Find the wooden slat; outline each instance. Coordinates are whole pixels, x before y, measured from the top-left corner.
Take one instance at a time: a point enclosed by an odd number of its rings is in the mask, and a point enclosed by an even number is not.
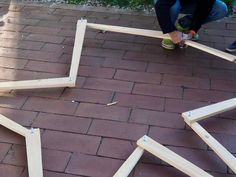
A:
[[[29,177],[43,177],[42,159],[41,145],[40,130],[38,129],[31,129],[33,130],[28,130],[28,132],[26,135],[26,145],[27,153],[28,169]]]
[[[149,30],[143,29],[133,28],[118,26],[106,25],[90,23],[87,23],[87,27],[94,29],[102,30],[105,31],[109,31],[113,32],[129,34],[136,35],[144,36],[148,37],[157,38],[170,38],[169,35],[164,35],[161,31]]]
[[[184,118],[186,123],[191,124],[195,122],[212,116],[228,111],[236,108],[236,98],[234,98],[229,100],[228,100],[214,104],[200,108],[190,111],[182,113],[183,118]]]
[[[0,90],[12,90],[29,89],[48,88],[68,87],[73,87],[74,85],[74,84],[70,79],[69,77],[64,77],[60,78],[56,78],[44,79],[32,80],[14,81],[0,82]]]
[[[25,137],[28,130],[29,129],[27,129],[13,121],[4,116],[0,114],[0,125],[1,125],[12,131]]]
[[[151,30],[141,29],[125,27],[108,25],[104,25],[91,23],[88,23],[87,26],[88,27],[95,29],[107,31],[129,34],[138,35],[155,38],[171,38],[167,35],[164,35],[161,31]],[[190,46],[198,49],[216,56],[231,62],[236,62],[236,56],[233,55],[207,46],[192,41],[188,41],[187,39],[186,44]]]
[[[186,44],[194,48],[204,51],[208,53],[216,56],[231,62],[234,62],[235,64],[236,60],[236,56],[222,51],[218,50],[202,44],[192,41],[188,40],[187,42],[186,40]]]
[[[200,125],[196,122],[191,124],[191,127],[201,138],[219,157],[229,166],[234,173],[236,173],[236,158],[223,146],[213,137]]]
[[[12,131],[25,137],[27,153],[28,169],[29,173],[29,177],[43,177],[42,159],[41,146],[40,130],[39,129],[35,129],[29,130],[11,120],[4,116],[0,114],[0,125],[1,125]]]
[[[84,40],[85,32],[86,28],[87,20],[78,20],[77,25],[75,40],[75,42],[73,50],[72,60],[70,69],[70,73],[69,75],[71,79],[75,82],[76,80],[79,66],[81,55]]]
[[[85,20],[79,20],[77,24],[75,43],[73,51],[72,60],[71,64],[69,77],[55,78],[44,79],[30,80],[14,81],[0,82],[0,90],[12,90],[31,89],[48,88],[69,87],[74,87],[76,83],[76,81],[81,54],[84,38],[86,27],[87,21]]]
[[[204,171],[200,168],[188,161],[174,152],[163,146],[147,136],[145,136],[139,140],[138,141],[137,143],[140,147],[166,162],[184,173],[192,177],[211,177],[213,176]]]
[[[138,147],[135,150],[123,164],[115,174],[113,177],[127,177],[133,169],[141,157],[143,155],[144,151],[142,148]]]

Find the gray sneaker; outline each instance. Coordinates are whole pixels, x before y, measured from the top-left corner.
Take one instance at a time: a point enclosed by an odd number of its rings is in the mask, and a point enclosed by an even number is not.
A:
[[[233,42],[233,43],[228,46],[225,50],[229,52],[236,52],[236,41]]]

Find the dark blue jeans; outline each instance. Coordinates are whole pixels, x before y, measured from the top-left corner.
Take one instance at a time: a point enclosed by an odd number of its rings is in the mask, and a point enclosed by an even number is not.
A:
[[[185,22],[184,23],[184,27],[189,27],[191,22],[191,17],[194,12],[196,8],[196,5],[194,4],[183,6],[182,7],[179,0],[176,0],[176,3],[171,7],[170,12],[171,19],[173,23],[174,24],[175,24],[177,19],[178,19],[179,14],[187,14],[187,15],[183,17],[181,21]],[[206,19],[203,24],[213,21],[219,20],[220,19],[226,16],[228,12],[228,9],[225,3],[220,0],[216,0],[216,1],[213,6],[212,10],[209,15]],[[159,0],[154,0],[154,4],[155,3]]]

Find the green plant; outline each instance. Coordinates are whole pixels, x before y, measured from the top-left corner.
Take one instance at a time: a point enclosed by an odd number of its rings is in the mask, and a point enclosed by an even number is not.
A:
[[[130,3],[136,5],[149,5],[153,3],[153,0],[131,0]]]
[[[128,7],[133,9],[137,9],[145,7],[147,7],[153,4],[153,0],[65,0],[70,4],[87,4],[85,3],[94,4],[98,4],[104,6],[117,6],[121,8],[126,8]],[[232,13],[233,2],[236,0],[221,0],[227,4],[230,13],[231,11]]]
[[[85,0],[67,0],[67,3],[70,4],[74,4],[85,3],[87,1]]]
[[[87,3],[92,4],[97,4],[105,6],[117,6],[121,8],[127,7],[131,8],[135,8],[147,6],[152,5],[153,1],[154,0],[67,0],[67,3],[72,4],[83,4]]]
[[[229,12],[231,13],[232,12],[233,4],[235,0],[223,0],[223,2],[225,2],[228,7]]]

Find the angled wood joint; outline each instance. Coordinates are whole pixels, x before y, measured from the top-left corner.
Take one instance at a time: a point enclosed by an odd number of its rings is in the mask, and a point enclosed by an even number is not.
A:
[[[203,170],[192,163],[188,161],[174,152],[165,147],[152,139],[149,137],[145,135],[136,142],[138,146],[134,151],[118,170],[113,177],[127,177],[136,165],[143,154],[145,150],[157,157],[166,162],[177,169],[188,175],[192,177],[214,177]]]
[[[82,48],[83,45],[85,32],[86,28],[87,20],[78,20],[77,24],[75,42],[72,57],[69,76],[65,77],[56,78],[40,79],[32,80],[12,81],[0,82],[0,90],[15,90],[30,89],[49,88],[70,87],[75,87],[76,83],[77,75],[80,61]]]
[[[193,123],[201,120],[210,117],[232,110],[236,108],[236,98],[232,98],[234,99],[231,99],[214,104],[200,108],[193,110],[182,113],[182,117],[184,118],[185,122],[189,123],[187,124],[191,124]]]
[[[41,146],[40,130],[38,129],[33,129],[33,128],[29,130],[4,116],[0,114],[0,125],[24,137],[26,142],[26,151],[27,157],[28,169],[29,177],[43,177],[42,157]]]
[[[236,173],[236,158],[221,144],[210,134],[197,122],[199,121],[224,112],[232,110],[236,108],[236,98],[232,98],[234,99],[231,99],[214,104],[200,108],[182,113],[182,118],[183,116],[184,120],[195,132],[215,153],[229,166],[234,173]]]

